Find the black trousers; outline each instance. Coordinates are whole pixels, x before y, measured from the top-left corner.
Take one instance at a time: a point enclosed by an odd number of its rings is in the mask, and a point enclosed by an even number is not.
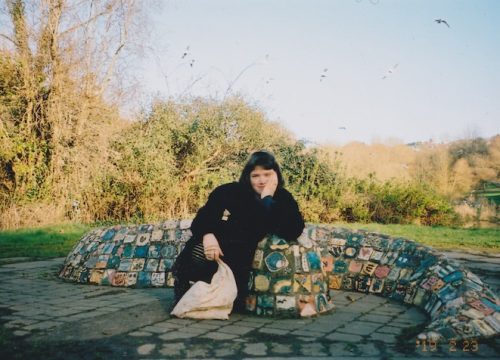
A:
[[[218,268],[217,262],[207,260],[204,255],[203,244],[195,239],[190,239],[177,259],[172,270],[175,281],[174,290],[176,304],[190,287],[190,282],[202,281],[210,283],[213,276]],[[234,305],[236,309],[242,309],[246,297],[248,293],[248,284],[251,265],[256,247],[250,247],[240,243],[233,244],[220,244],[224,255],[221,259],[230,267],[234,275],[238,291],[238,294]]]

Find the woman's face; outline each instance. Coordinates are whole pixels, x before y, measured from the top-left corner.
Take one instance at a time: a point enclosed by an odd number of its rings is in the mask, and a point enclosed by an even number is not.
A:
[[[277,173],[272,169],[267,170],[260,166],[256,166],[250,174],[250,182],[253,189],[256,193],[260,195],[266,185],[271,179]]]

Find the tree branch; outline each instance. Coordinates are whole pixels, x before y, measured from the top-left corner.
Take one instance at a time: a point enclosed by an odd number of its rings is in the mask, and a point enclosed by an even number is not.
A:
[[[60,33],[60,37],[61,36],[67,35],[66,34],[74,31],[77,29],[88,25],[99,18],[100,17],[110,12],[110,10],[105,10],[93,16],[86,21],[78,24],[70,28],[65,30]]]
[[[221,151],[220,147],[217,151],[215,151],[213,155],[201,162],[201,164],[195,169],[194,169],[187,174],[184,178],[186,179],[190,177],[193,177],[198,174],[204,171],[216,169],[219,167],[209,167],[205,169],[201,168],[204,167],[202,166],[210,162],[219,156],[221,152]]]
[[[1,34],[0,32],[0,37],[5,38],[5,39],[10,41],[12,43],[17,46],[17,43],[11,38],[4,34]]]

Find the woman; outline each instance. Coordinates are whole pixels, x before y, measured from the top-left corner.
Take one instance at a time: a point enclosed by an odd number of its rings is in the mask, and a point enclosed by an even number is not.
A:
[[[271,153],[260,151],[252,154],[243,170],[239,181],[218,186],[210,195],[207,202],[198,212],[191,225],[192,236],[177,259],[173,269],[175,280],[175,304],[190,287],[190,283],[201,280],[209,283],[218,266],[216,260],[220,258],[232,269],[237,285],[238,295],[233,306],[233,311],[243,311],[248,290],[248,280],[250,269],[257,243],[265,236],[271,233],[290,241],[296,240],[303,231],[304,222],[296,202],[291,194],[282,187],[284,183],[279,166]]]

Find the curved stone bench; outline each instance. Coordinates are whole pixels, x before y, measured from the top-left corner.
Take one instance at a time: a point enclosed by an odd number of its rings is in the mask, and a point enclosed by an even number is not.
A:
[[[257,315],[310,316],[331,310],[332,306],[328,298],[328,289],[339,289],[373,294],[386,297],[419,307],[429,314],[431,321],[420,337],[434,339],[463,339],[495,336],[500,333],[499,298],[472,272],[433,249],[410,240],[359,230],[349,230],[328,226],[308,225],[296,244],[289,244],[273,235],[261,241],[256,252],[249,284],[250,294],[247,300],[247,309]],[[116,286],[141,287],[157,287],[174,286],[170,270],[177,255],[191,236],[190,220],[177,221],[167,221],[156,225],[118,226],[96,229],[84,235],[67,257],[60,273],[61,278],[74,282]]]
[[[285,317],[306,317],[328,312],[334,308],[329,296],[328,281],[328,270],[322,262],[322,253],[326,251],[313,242],[295,243],[290,243],[276,236],[270,236],[265,238],[259,243],[255,253],[249,283],[249,295],[246,300],[246,310],[257,315]]]

